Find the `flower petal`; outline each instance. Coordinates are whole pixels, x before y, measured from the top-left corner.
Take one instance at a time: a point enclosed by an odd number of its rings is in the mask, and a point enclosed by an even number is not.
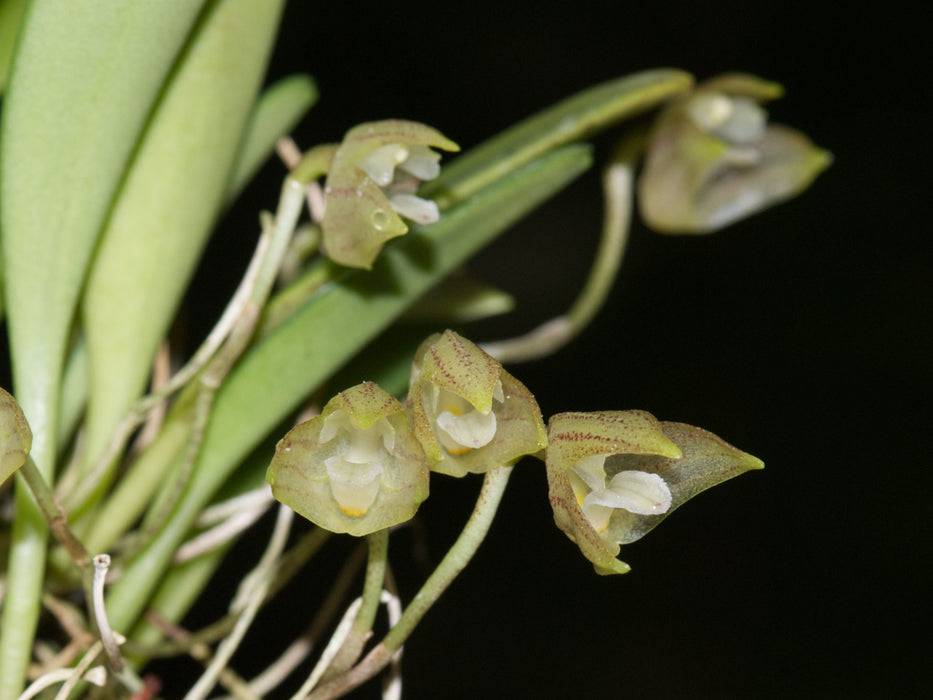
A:
[[[434,201],[421,198],[415,195],[402,193],[389,195],[389,201],[392,207],[399,215],[423,225],[433,223],[439,220],[440,216],[438,206]]]
[[[342,511],[353,518],[364,515],[375,501],[381,485],[380,478],[384,470],[382,462],[378,461],[359,463],[352,462],[343,455],[329,458],[324,460],[334,498]]]
[[[659,475],[635,470],[629,470],[618,473],[611,479],[607,488],[590,493],[583,502],[584,512],[588,504],[606,506],[615,509],[623,509],[630,512],[643,515],[654,515],[664,513],[670,508],[672,499],[671,491],[663,479]]]
[[[393,180],[395,173],[395,168],[405,161],[409,154],[408,149],[401,144],[393,143],[378,148],[361,158],[356,165],[372,178],[375,183],[381,187],[387,187]]]
[[[443,411],[437,416],[436,423],[442,433],[438,436],[448,451],[455,454],[464,452],[469,449],[477,449],[490,443],[495,435],[497,423],[495,415],[492,411],[484,414],[477,410],[473,409],[461,415],[457,415],[449,411]],[[444,433],[452,440],[454,445],[444,444]]]
[[[413,175],[422,181],[436,178],[440,173],[440,162],[441,155],[427,146],[423,145],[412,145],[408,150],[408,156],[403,162],[399,164],[399,168]]]

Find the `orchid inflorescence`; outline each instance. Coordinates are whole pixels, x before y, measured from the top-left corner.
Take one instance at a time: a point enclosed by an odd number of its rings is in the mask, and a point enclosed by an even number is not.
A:
[[[546,460],[551,502],[557,524],[601,573],[626,573],[628,565],[616,559],[621,545],[637,540],[679,505],[705,489],[748,470],[763,467],[760,461],[702,430],[675,423],[661,423],[644,410],[554,415],[547,430],[532,393],[478,346],[452,330],[427,338],[414,358],[407,408],[371,381],[344,390],[327,403],[319,415],[294,427],[279,443],[267,474],[275,498],[321,527],[335,532],[363,535],[409,520],[428,494],[428,471],[459,477],[514,463],[526,455]]]
[[[279,443],[266,476],[275,497],[322,528],[362,536],[411,519],[428,493],[428,471],[455,477],[487,472],[530,455],[545,460],[555,522],[601,573],[625,573],[630,567],[617,559],[621,546],[639,539],[685,501],[706,488],[763,464],[700,428],[658,421],[646,411],[564,413],[552,417],[546,429],[533,394],[480,347],[451,330],[427,338],[415,353],[405,405],[369,381],[341,392],[325,405],[319,415],[293,428]],[[650,141],[640,192],[645,217],[660,230],[680,232],[712,231],[803,188],[827,162],[827,156],[794,131],[766,125],[766,114],[757,102],[777,96],[777,86],[750,76],[728,75],[705,83],[666,108]],[[322,225],[326,255],[344,265],[370,269],[386,241],[409,230],[402,217],[423,224],[439,220],[438,205],[415,194],[419,183],[440,175],[439,156],[431,147],[457,151],[457,145],[432,128],[412,122],[389,120],[355,126],[337,148],[327,176]]]
[[[645,222],[663,233],[709,233],[805,189],[831,158],[793,129],[769,124],[762,103],[780,95],[780,87],[749,75],[731,74],[695,86],[682,70],[646,71],[584,91],[475,149],[442,173],[439,151],[458,152],[458,145],[426,124],[396,119],[363,123],[349,130],[340,144],[323,144],[295,156],[275,215],[264,213],[257,255],[221,321],[186,367],[152,395],[111,399],[133,384],[117,371],[92,373],[88,395],[60,408],[74,432],[86,400],[92,436],[65,475],[55,483],[55,425],[34,421],[41,399],[17,400],[0,388],[0,485],[18,473],[62,549],[49,549],[53,571],[74,565],[91,575],[91,551],[115,551],[115,578],[104,607],[105,570],[96,572],[92,607],[112,675],[123,667],[116,630],[137,627],[135,649],[152,649],[164,632],[138,623],[145,606],[171,599],[177,576],[203,588],[188,558],[211,557],[204,572],[217,565],[240,522],[227,521],[182,543],[182,537],[210,524],[198,522],[225,484],[238,500],[261,474],[253,470],[242,480],[233,472],[253,449],[370,341],[382,351],[378,334],[439,284],[452,284],[454,294],[435,293],[444,327],[477,317],[450,307],[470,295],[483,299],[481,316],[509,306],[507,295],[468,278],[459,267],[471,254],[589,167],[591,148],[577,142],[600,128],[654,107],[663,107],[645,141],[640,130],[623,139],[604,180],[607,214],[597,261],[573,309],[523,336],[481,346],[450,329],[430,336],[393,362],[394,385],[365,380],[300,413],[306,417],[279,440],[264,477],[281,506],[272,542],[242,590],[249,603],[230,608],[242,633],[283,568],[283,552],[293,511],[325,531],[369,539],[366,584],[345,637],[328,646],[306,686],[323,683],[312,697],[335,698],[392,663],[414,625],[469,561],[488,531],[512,469],[525,456],[543,461],[554,522],[601,575],[627,573],[620,548],[642,538],[682,504],[707,488],[764,464],[702,428],[659,420],[642,409],[560,413],[545,421],[533,393],[501,364],[550,354],[586,327],[606,298],[625,247],[637,159],[644,158],[636,193]],[[482,474],[483,485],[475,508],[459,537],[382,641],[357,664],[383,597],[389,529],[412,520],[431,489],[432,472],[457,479]],[[88,301],[80,330],[88,337],[89,366],[110,368],[121,346],[106,333],[139,336],[111,318],[149,320],[128,304],[116,318],[104,302],[121,306],[122,295],[107,293]],[[126,287],[136,289],[138,265],[163,278],[162,263],[143,251],[129,267],[118,252],[108,255],[108,238],[72,270],[75,280],[103,278],[127,273]],[[34,229],[5,223],[4,270],[30,272],[5,282],[9,288],[31,283]],[[132,433],[178,392],[162,427],[134,456],[126,447]],[[204,698],[238,642],[233,633],[221,643],[199,689]],[[0,665],[25,678],[24,656],[6,631],[0,646]],[[306,193],[312,205],[303,252],[291,262]],[[46,316],[12,304],[10,319],[44,319],[31,329],[44,339]],[[14,630],[36,621],[24,606],[5,605]],[[164,602],[160,620],[174,625],[190,603]],[[37,610],[39,587],[10,588],[6,599],[30,599]],[[73,309],[68,306],[57,324],[61,343],[72,333]],[[127,375],[145,377],[151,362],[137,352]],[[258,509],[242,514],[256,519],[272,500],[264,483]],[[84,368],[83,345],[76,343],[68,367]],[[22,349],[44,344],[23,342],[17,357],[23,377],[30,377]],[[380,363],[363,361],[367,378],[380,380]],[[34,569],[44,563],[25,554],[16,566]],[[19,683],[0,680],[0,697]],[[8,156],[4,168],[33,161]],[[69,529],[68,515],[76,516],[79,538]],[[173,309],[170,289],[162,301],[167,312]],[[103,396],[108,410],[94,409]]]

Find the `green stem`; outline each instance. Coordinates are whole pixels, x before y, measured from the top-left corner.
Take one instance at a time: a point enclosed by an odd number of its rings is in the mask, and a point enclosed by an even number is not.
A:
[[[592,321],[605,302],[616,278],[628,240],[633,200],[633,176],[635,153],[630,153],[627,160],[612,163],[603,173],[603,188],[605,200],[605,210],[601,237],[591,270],[584,286],[574,303],[567,312],[544,323],[526,334],[514,338],[481,344],[484,350],[503,363],[527,361],[549,356],[571,341]]]
[[[64,548],[81,571],[85,592],[91,591],[94,574],[94,566],[86,549],[68,527],[66,514],[56,501],[52,491],[31,456],[27,456],[26,460],[20,468],[19,472],[31,492],[53,535]]]
[[[368,535],[369,552],[361,606],[350,632],[325,675],[325,679],[337,676],[345,672],[356,662],[372,630],[385,580],[388,549],[389,530],[387,528]]]
[[[482,488],[471,516],[457,540],[407,608],[399,621],[379,644],[356,666],[343,675],[322,686],[309,696],[309,700],[325,700],[338,697],[359,686],[372,677],[386,666],[430,608],[471,560],[487,533],[496,513],[513,468],[512,466],[502,466],[486,473]]]
[[[17,474],[15,498],[16,513],[12,527],[7,568],[7,589],[4,597],[0,627],[4,631],[0,637],[0,700],[11,700],[18,697],[23,689],[38,623],[46,562],[49,526],[21,473]],[[36,395],[40,399],[29,402],[19,399],[32,428],[33,438],[30,456],[45,481],[51,480],[54,471],[56,448],[56,419],[58,415],[58,381],[44,385],[44,390],[34,391],[31,387],[23,392],[27,396]],[[16,386],[29,385],[29,381],[17,381]]]
[[[299,162],[291,172],[289,177],[305,185],[328,173],[334,157],[340,144],[322,144],[311,149],[304,154]]]
[[[46,522],[27,489],[19,482],[15,498],[16,514],[12,527],[6,590],[0,622],[4,634],[0,635],[0,698],[9,699],[17,698],[22,690],[32,650],[35,631],[38,619],[45,564],[48,527]]]

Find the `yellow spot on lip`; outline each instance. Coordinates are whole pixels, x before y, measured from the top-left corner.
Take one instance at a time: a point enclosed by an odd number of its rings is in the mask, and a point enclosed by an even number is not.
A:
[[[351,509],[345,508],[341,506],[340,508],[342,512],[351,517],[358,517],[364,515],[368,509]]]

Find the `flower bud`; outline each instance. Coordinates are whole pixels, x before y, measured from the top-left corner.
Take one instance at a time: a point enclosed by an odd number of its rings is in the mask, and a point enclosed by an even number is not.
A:
[[[409,426],[403,405],[373,382],[364,382],[337,395],[327,403],[320,415],[293,428],[279,442],[266,476],[275,498],[319,526],[334,532],[361,536],[410,519],[428,494],[429,464]]]
[[[611,411],[598,413],[565,413],[550,418],[548,434],[547,467],[550,499],[557,525],[581,550],[599,574],[626,573],[630,566],[616,558],[622,545],[633,542],[645,535],[680,505],[702,491],[748,470],[764,467],[759,460],[729,445],[711,433],[684,424],[661,422],[645,411]]]
[[[0,485],[26,462],[32,443],[32,435],[30,427],[20,407],[14,398],[7,392],[0,387]]]
[[[408,403],[413,429],[428,457],[434,462],[431,470],[457,477],[470,473],[482,473],[496,467],[512,463],[522,456],[539,452],[547,445],[546,432],[537,403],[527,388],[503,369],[501,364],[470,341],[449,330],[425,340],[415,357]]]
[[[671,104],[660,116],[650,138],[645,164],[638,186],[639,204],[643,218],[655,230],[672,233],[705,233],[714,231],[802,192],[831,161],[831,155],[812,144],[806,136],[788,127],[767,124],[767,114],[760,102],[780,96],[781,87],[749,75],[729,74],[701,84],[690,94]]]
[[[369,269],[386,240],[406,234],[408,228],[401,217],[423,224],[434,223],[440,216],[434,201],[417,197],[415,193],[420,182],[438,177],[440,155],[430,147],[456,152],[460,148],[436,130],[419,123],[399,120],[388,120],[362,124],[350,130],[335,154],[325,185],[325,212],[322,222],[324,249],[330,258],[343,265]]]

